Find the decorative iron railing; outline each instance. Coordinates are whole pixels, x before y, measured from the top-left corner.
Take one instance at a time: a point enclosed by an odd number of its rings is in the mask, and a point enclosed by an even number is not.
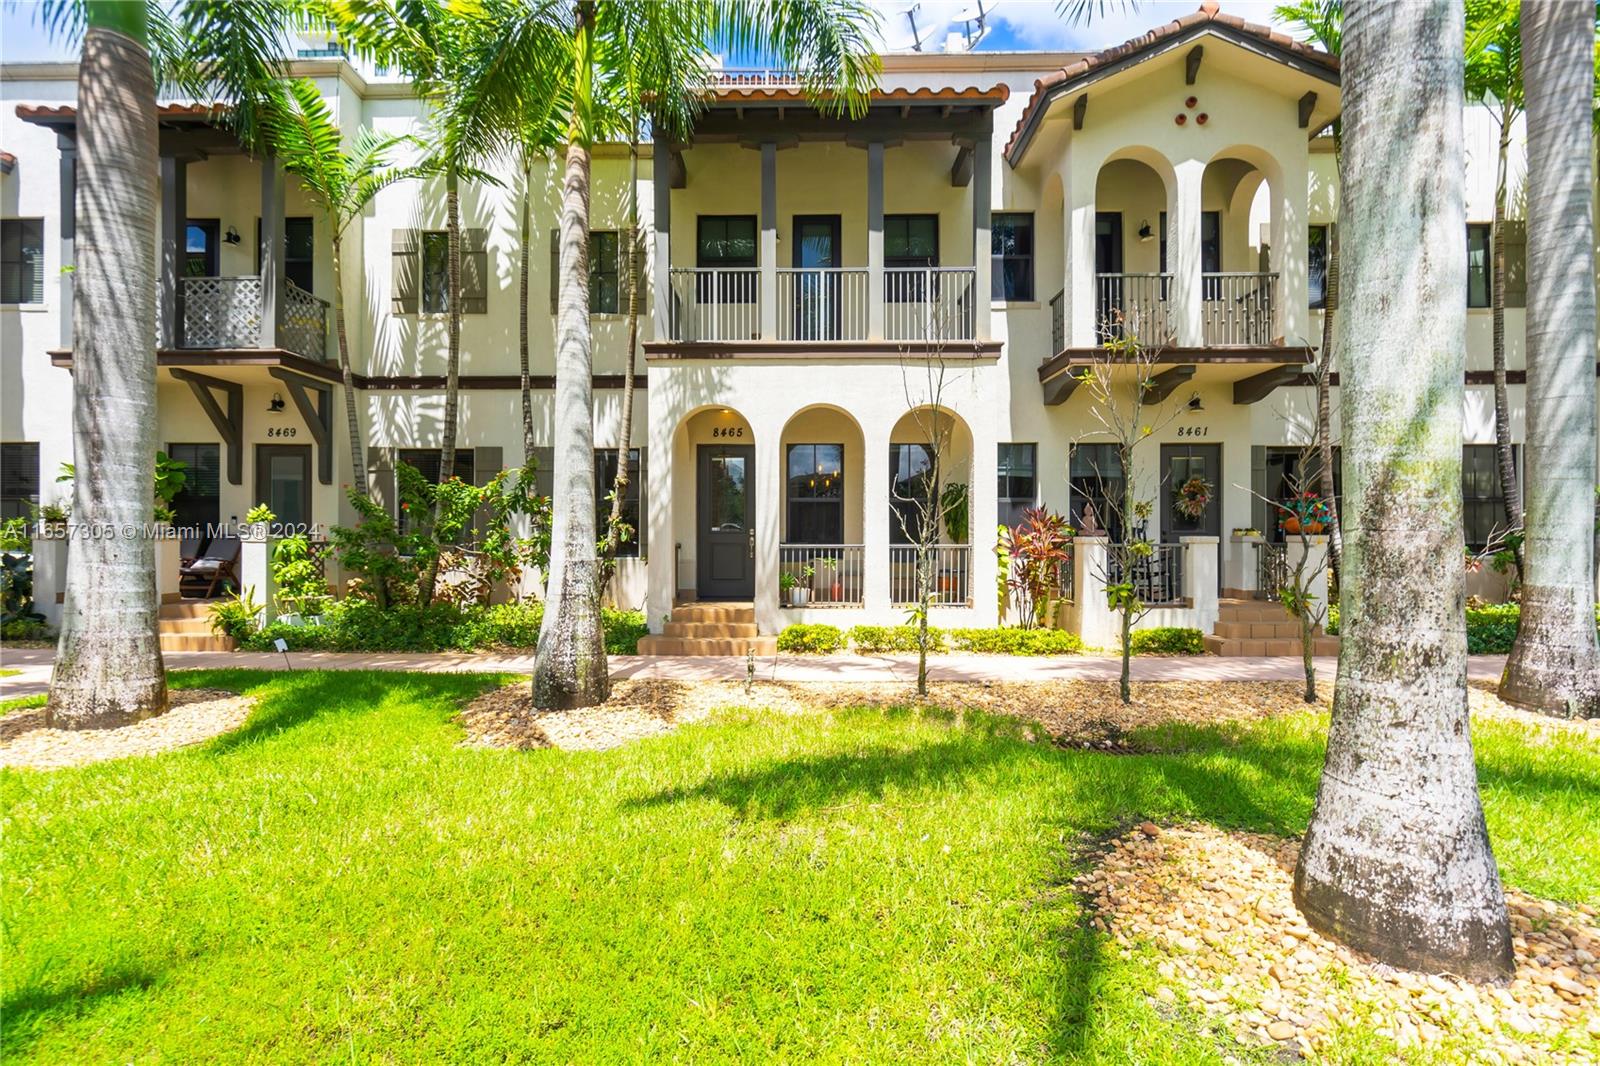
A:
[[[804,595],[805,605],[829,606],[862,604],[864,591],[864,545],[782,544],[779,550],[779,575],[789,575],[799,588],[806,590]],[[791,596],[782,593],[779,600],[783,606],[792,605]]]
[[[760,277],[757,268],[675,268],[670,271],[671,303],[670,323],[671,339],[684,342],[751,340],[760,338]]]
[[[928,549],[926,560],[931,580],[930,602],[934,605],[968,605],[970,601],[970,571],[971,549],[969,545],[937,545]],[[919,551],[917,545],[890,545],[890,590],[892,603],[902,606],[914,604],[919,600],[922,583],[918,573]]]
[[[974,339],[976,333],[974,295],[976,284],[976,269],[968,267],[932,267],[928,268],[887,268],[884,273],[884,334],[886,339],[935,342]]]
[[[263,296],[260,276],[237,277],[184,277],[179,280],[183,290],[183,346],[189,348],[254,348],[259,346]]]
[[[1256,598],[1276,601],[1281,590],[1289,584],[1289,569],[1285,544],[1262,541],[1254,544],[1257,553],[1256,564]]]
[[[868,271],[864,268],[778,268],[777,273],[777,339],[781,341],[821,341],[862,340],[866,338],[868,317]]]
[[[1271,344],[1275,336],[1274,309],[1277,273],[1204,273],[1202,277],[1203,310],[1202,315],[1203,339],[1207,346],[1264,345]]]
[[[329,303],[314,296],[299,287],[291,280],[286,280],[284,291],[284,311],[279,333],[279,346],[313,360],[326,361],[328,352],[328,323]]]
[[[1064,302],[1065,294],[1064,289],[1056,293],[1050,300],[1052,334],[1050,356],[1054,356],[1065,349],[1066,336]]]
[[[1174,605],[1184,602],[1182,566],[1185,548],[1180,544],[1157,544],[1151,546],[1151,554],[1134,556],[1125,576],[1121,558],[1129,553],[1120,547],[1113,547],[1108,556],[1109,582],[1115,584],[1132,583],[1138,597],[1148,606]]]
[[[1170,299],[1172,278],[1171,273],[1153,274],[1096,274],[1098,335],[1102,342],[1133,337],[1146,348],[1171,344],[1176,335]]]

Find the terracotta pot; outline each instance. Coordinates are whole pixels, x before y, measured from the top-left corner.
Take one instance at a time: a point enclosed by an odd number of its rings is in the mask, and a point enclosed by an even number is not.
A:
[[[1305,529],[1306,532],[1313,535],[1320,534],[1324,531],[1324,523],[1317,521],[1313,521],[1306,524]]]
[[[1298,517],[1291,515],[1283,519],[1281,523],[1282,531],[1287,534],[1294,535],[1298,535],[1301,531],[1301,524]]]

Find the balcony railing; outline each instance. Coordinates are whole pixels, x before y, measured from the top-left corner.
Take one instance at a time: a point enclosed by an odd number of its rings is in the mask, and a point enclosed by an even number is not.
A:
[[[675,268],[670,271],[671,298],[671,339],[687,342],[749,340],[760,339],[760,272],[755,268]]]
[[[926,268],[887,268],[884,273],[884,333],[887,340],[913,340],[930,342],[973,339],[975,335],[975,307],[976,269],[968,267],[930,267]]]
[[[1206,273],[1202,275],[1203,307],[1202,318],[1204,343],[1209,346],[1246,345],[1266,345],[1271,344],[1276,332],[1274,326],[1274,306],[1277,277],[1276,273]]]
[[[928,562],[932,571],[931,604],[947,606],[963,606],[970,603],[970,571],[971,549],[969,545],[938,545],[930,548]],[[890,582],[891,602],[901,606],[915,604],[919,598],[918,547],[914,545],[890,545]]]
[[[834,268],[778,268],[777,273],[777,339],[781,341],[853,341],[866,339],[868,319],[868,271],[864,268]]]
[[[1145,347],[1163,346],[1173,343],[1175,333],[1170,296],[1173,275],[1169,274],[1137,274],[1096,274],[1098,321],[1098,337],[1102,342],[1134,337]]]
[[[259,275],[235,277],[181,277],[184,304],[182,347],[192,349],[256,348],[261,346],[261,320],[263,309],[263,289]],[[307,358],[322,361],[327,359],[328,303],[308,293],[286,279],[282,322],[277,345]]]
[[[1050,299],[1052,335],[1050,355],[1054,355],[1064,350],[1066,346],[1065,312],[1064,305],[1065,289],[1059,291]]]
[[[1184,602],[1182,566],[1185,548],[1182,544],[1155,544],[1150,555],[1136,557],[1129,568],[1129,575],[1125,580],[1119,560],[1122,550],[1114,549],[1108,554],[1109,580],[1112,584],[1132,583],[1139,598],[1147,605],[1153,606],[1178,604]]]
[[[860,605],[863,601],[863,577],[864,545],[785,544],[780,546],[779,573],[789,575],[803,588],[807,589],[807,605],[825,606]],[[780,595],[780,603],[786,606],[790,604],[789,596]]]

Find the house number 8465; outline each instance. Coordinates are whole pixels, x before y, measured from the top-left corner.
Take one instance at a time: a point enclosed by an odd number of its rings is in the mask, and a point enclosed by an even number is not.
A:
[[[744,427],[714,427],[712,434],[713,438],[722,438],[743,437],[745,433]]]

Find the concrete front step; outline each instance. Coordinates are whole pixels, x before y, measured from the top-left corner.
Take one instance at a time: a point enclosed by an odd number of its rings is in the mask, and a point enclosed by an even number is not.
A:
[[[757,656],[770,656],[776,654],[776,636],[765,636],[730,638],[700,638],[657,636],[652,635],[640,638],[637,651],[641,655],[676,656],[745,656],[753,650]]]
[[[1299,624],[1292,620],[1283,620],[1281,615],[1279,621],[1261,622],[1219,621],[1214,628],[1215,635],[1225,638],[1248,639],[1299,639]]]
[[[163,635],[212,635],[214,631],[208,618],[201,617],[191,618],[158,618],[158,632]]]
[[[756,638],[760,633],[755,622],[728,622],[682,621],[673,620],[665,623],[663,635],[670,638],[727,639]]]
[[[159,609],[158,617],[162,619],[179,619],[208,618],[210,609],[213,603],[221,601],[201,600],[185,600],[174,602],[164,603]]]
[[[1293,639],[1269,639],[1225,637],[1213,634],[1203,637],[1206,653],[1226,657],[1298,656],[1303,653],[1298,635]],[[1320,635],[1314,639],[1313,653],[1318,656],[1338,656],[1339,638]]]
[[[212,634],[206,635],[185,633],[179,634],[163,632],[159,636],[161,650],[165,652],[190,651],[231,651],[236,648],[233,639]]]
[[[671,622],[690,623],[725,623],[754,625],[756,621],[753,604],[744,602],[726,602],[705,601],[701,602],[687,602],[675,604],[671,616]]]

